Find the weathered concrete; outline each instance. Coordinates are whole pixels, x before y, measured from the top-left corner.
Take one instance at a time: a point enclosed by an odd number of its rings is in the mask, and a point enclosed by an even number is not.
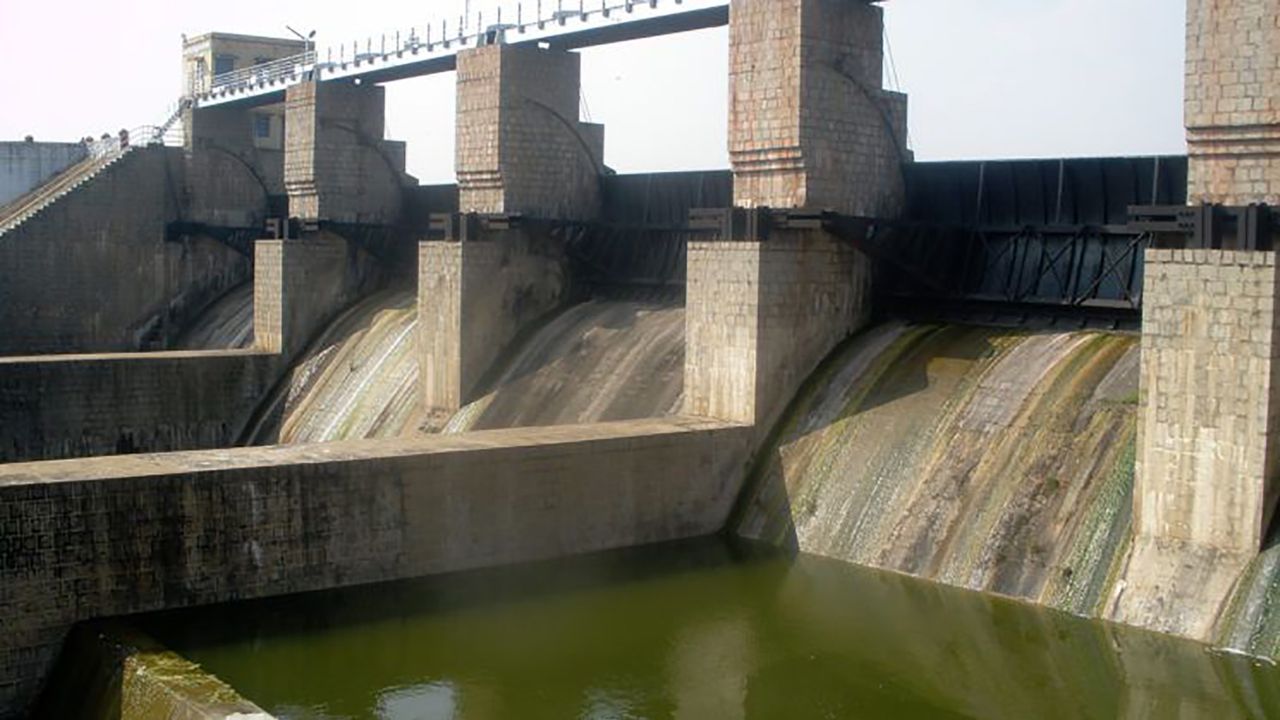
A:
[[[768,238],[734,237],[690,242],[688,253],[684,413],[755,424],[762,437],[817,364],[841,341],[862,327],[870,316],[870,263],[862,253],[822,231],[773,232]]]
[[[403,148],[385,140],[385,89],[379,86],[331,82],[322,83],[311,82],[289,88],[286,95],[284,179],[289,197],[291,215],[306,219],[359,224],[395,224],[399,217],[404,181]]]
[[[1207,202],[1235,205],[1254,203],[1280,204],[1280,29],[1274,0],[1188,0],[1186,118],[1190,159],[1189,196],[1192,203]]]
[[[377,275],[377,267],[366,254],[340,237],[329,232],[300,239],[258,241],[255,246],[254,295],[254,347],[261,351],[280,354],[287,360],[295,357],[335,314],[358,299],[362,292],[369,289]]]
[[[906,144],[906,95],[883,91],[883,9],[862,0],[732,0],[730,20],[730,94],[729,149],[735,180],[735,204],[743,207],[820,208],[869,217],[895,216],[901,208],[905,188],[901,165],[911,159]]]
[[[105,720],[270,720],[271,716],[194,662],[179,656],[137,629],[116,620],[79,625],[71,633],[32,715],[42,718],[98,718]]]
[[[1155,249],[1147,251],[1142,336],[1140,423],[1134,495],[1134,550],[1113,600],[1112,616],[1117,620],[1206,639],[1221,604],[1244,567],[1261,548],[1277,497],[1276,467],[1280,452],[1280,410],[1276,390],[1280,369],[1275,350],[1280,284],[1275,252]]]
[[[0,142],[0,207],[42,184],[53,176],[85,158],[87,154],[86,146],[82,143],[20,142]]]
[[[1277,324],[1280,284],[1275,251],[1153,249],[1147,252],[1143,301],[1141,402],[1133,513],[1134,541],[1106,611],[1112,618],[1127,623],[1206,640],[1243,569],[1262,547],[1280,489],[1276,476],[1280,447],[1280,365],[1277,361]],[[1186,122],[1190,147],[1188,201],[1237,205],[1280,202],[1280,23],[1270,0],[1188,0]]]
[[[21,357],[0,359],[0,463],[135,452],[224,447],[234,444],[259,403],[276,381],[282,363],[270,353],[246,351],[215,351]]]
[[[419,258],[418,329],[420,360],[420,382],[429,424],[442,423],[465,404],[476,399],[480,381],[521,331],[559,306],[568,291],[567,262],[561,242],[527,229],[485,231],[476,216],[461,216],[450,239],[421,242]]]
[[[579,122],[581,56],[564,50],[499,44],[462,51],[458,53],[456,170],[459,182],[460,208],[463,212],[509,213],[556,219],[592,219],[598,214],[600,203],[600,176],[603,170],[604,126]]]
[[[266,217],[269,196],[285,194],[283,178],[284,156],[282,150],[260,147],[254,136],[254,113],[240,108],[215,107],[202,109],[188,108],[184,111],[185,147],[185,206],[182,213],[183,220],[215,226],[242,228],[261,228]]]
[[[196,238],[181,242],[165,242],[166,223],[179,219],[181,203],[176,191],[183,186],[183,153],[176,149],[156,147],[135,149],[29,219],[2,234],[0,248],[0,355],[137,350],[164,328],[157,328],[182,307],[199,306],[247,277],[248,262],[230,248],[214,241]]]
[[[170,352],[0,357],[0,462],[226,447],[237,442],[272,386],[317,332],[375,283],[379,271],[371,258],[339,237],[324,233],[304,239],[266,240],[257,243],[254,281],[255,349],[247,351]]]
[[[534,560],[710,534],[720,530],[740,485],[745,428],[687,417],[586,426],[478,432],[465,435],[20,464],[0,467],[0,716],[16,716],[30,700],[71,625],[83,619],[315,590]]]

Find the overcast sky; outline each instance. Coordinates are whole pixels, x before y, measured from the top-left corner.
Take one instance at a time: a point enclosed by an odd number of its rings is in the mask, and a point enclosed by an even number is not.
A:
[[[910,140],[919,160],[1185,153],[1182,113],[1185,2],[1181,0],[895,0],[885,3],[893,64],[886,83],[911,95]],[[350,16],[351,4],[295,0],[224,0],[180,4],[171,0],[0,0],[0,139],[67,140],[160,121],[181,90],[180,35],[216,31],[284,36],[284,24],[317,32],[320,47],[456,14],[463,0],[367,0]],[[606,162],[620,172],[726,167],[727,31],[716,29],[584,51],[584,108],[591,120],[607,124]],[[408,141],[410,171],[429,183],[453,178],[454,74],[450,74],[398,82],[389,85],[388,136]]]

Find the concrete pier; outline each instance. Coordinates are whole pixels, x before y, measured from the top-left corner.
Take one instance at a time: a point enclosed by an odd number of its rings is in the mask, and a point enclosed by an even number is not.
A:
[[[574,220],[593,219],[599,212],[600,200],[599,175],[603,172],[604,126],[580,122],[581,55],[569,51],[497,44],[459,52],[457,76],[457,129],[456,168],[459,184],[460,208],[463,212],[522,214],[535,217]]]
[[[404,180],[404,150],[385,140],[385,89],[379,86],[335,82],[325,83],[310,82],[289,88],[286,95],[284,181],[289,197],[291,216],[311,220],[370,225],[391,225],[398,220],[402,201],[401,192]]]
[[[745,207],[812,208],[865,216],[893,217],[900,211],[904,184],[901,163],[911,161],[906,142],[907,96],[883,90],[883,8],[860,0],[777,0],[765,3],[748,0],[732,0],[730,20],[730,97],[729,148],[735,179],[735,204]]]
[[[1280,282],[1274,250],[1148,249],[1143,304],[1140,425],[1133,505],[1134,545],[1112,597],[1110,616],[1120,621],[1202,639],[1212,636],[1214,621],[1245,567],[1262,548],[1278,496],[1277,463],[1280,455],[1280,367],[1278,362]],[[1186,122],[1189,148],[1189,201],[1239,206],[1280,201],[1280,28],[1269,0],[1189,0],[1187,14]]]

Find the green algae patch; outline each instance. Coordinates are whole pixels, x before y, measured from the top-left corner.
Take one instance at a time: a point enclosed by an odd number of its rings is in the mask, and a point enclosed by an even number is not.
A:
[[[1044,603],[1074,613],[1089,614],[1108,593],[1112,569],[1129,533],[1136,430],[1137,350],[1134,336],[1091,332],[1042,332],[974,327],[891,323],[867,330],[837,350],[811,378],[774,431],[757,460],[729,527],[738,535],[810,553]]]
[[[196,664],[169,650],[135,628],[114,621],[79,625],[69,635],[57,664],[32,717],[95,720],[190,720],[221,718],[270,719],[269,715],[241,696],[231,687]]]

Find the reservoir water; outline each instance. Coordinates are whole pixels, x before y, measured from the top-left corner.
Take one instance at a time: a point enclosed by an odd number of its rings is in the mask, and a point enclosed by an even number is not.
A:
[[[1273,664],[1154,634],[1079,618],[1017,601],[809,555],[791,556],[764,546],[704,540],[503,569],[467,572],[425,580],[166,614],[140,620],[145,629],[280,718],[487,719],[778,718],[1280,718],[1280,672]]]

